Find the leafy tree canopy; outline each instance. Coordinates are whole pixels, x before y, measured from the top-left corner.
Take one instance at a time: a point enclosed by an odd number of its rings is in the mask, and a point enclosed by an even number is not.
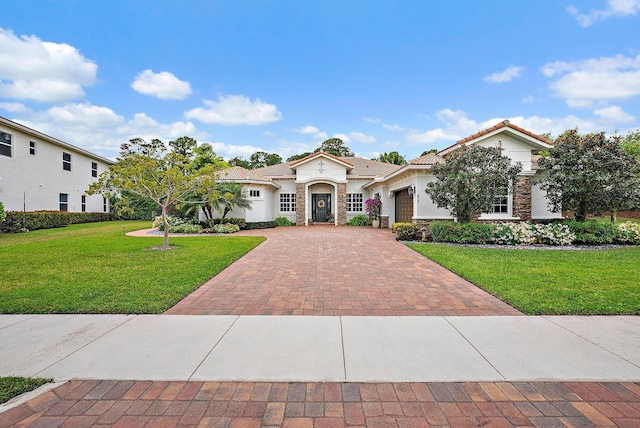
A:
[[[319,148],[313,151],[316,153],[322,151],[338,157],[351,157],[356,156],[344,143],[340,138],[331,138],[324,141]]]
[[[204,143],[194,148],[192,154],[194,156],[189,167],[192,170],[200,170],[211,164],[216,171],[217,170],[228,168],[229,164],[225,162],[221,156],[216,155],[211,145],[207,143]]]
[[[624,137],[621,137],[621,145],[624,151],[629,154],[633,156],[640,162],[640,128],[633,131],[629,131]]]
[[[377,157],[372,159],[378,161],[392,164],[397,165],[403,165],[407,164],[405,157],[401,155],[396,150],[391,152],[387,153],[386,152],[381,154]]]
[[[238,166],[247,169],[251,169],[251,165],[249,161],[240,157],[236,156],[236,157],[229,159],[228,164],[231,166]]]
[[[482,213],[490,210],[497,195],[505,188],[509,189],[522,168],[521,164],[512,165],[509,158],[502,155],[499,149],[475,145],[464,146],[448,154],[444,163],[432,166],[432,172],[438,180],[427,184],[426,192],[439,208],[446,208],[461,222],[468,222]]]
[[[581,135],[576,128],[563,132],[555,141],[554,147],[547,156],[540,159],[539,163],[542,168],[546,169],[546,173],[540,183],[540,188],[546,191],[550,208],[554,211],[566,210],[574,212],[576,220],[585,221],[587,214],[608,211],[612,211],[612,221],[615,221],[615,211],[623,209],[631,209],[639,205],[640,195],[640,181],[638,177],[638,160],[633,156],[625,152],[618,136],[606,137],[604,133]]]
[[[430,154],[434,154],[438,152],[438,150],[436,149],[428,149],[430,150],[423,151],[420,156],[424,156]]]
[[[282,163],[282,159],[278,154],[272,153],[268,153],[261,151],[259,151],[251,155],[249,163],[250,165],[250,169],[255,169],[278,164]]]
[[[305,153],[290,156],[286,161],[289,162],[293,162],[293,161],[302,159],[313,154],[313,152],[303,152]]]
[[[201,187],[213,187],[215,183],[216,171],[221,168],[221,164],[209,164],[198,170],[190,169],[191,160],[185,147],[190,147],[190,141],[185,138],[186,145],[178,144],[173,145],[170,152],[160,139],[154,139],[149,142],[139,138],[133,139],[121,145],[121,150],[116,164],[110,166],[108,171],[101,174],[96,182],[92,183],[87,194],[99,193],[107,197],[122,195],[118,208],[119,212],[132,212],[130,201],[126,197],[127,193],[152,200],[161,210],[164,227],[164,248],[169,249],[168,231],[169,227],[166,221],[166,216],[170,207],[184,201],[187,196],[194,193]]]

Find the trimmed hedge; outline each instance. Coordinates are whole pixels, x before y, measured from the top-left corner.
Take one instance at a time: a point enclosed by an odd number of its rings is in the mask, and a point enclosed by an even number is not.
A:
[[[494,235],[496,226],[492,224],[480,223],[460,223],[452,222],[438,221],[430,223],[430,232],[434,242],[449,242],[467,244],[485,244],[491,241]]]
[[[574,243],[584,245],[597,245],[610,244],[614,242],[618,234],[617,227],[609,222],[585,221],[587,222],[567,221],[565,223],[575,235]]]
[[[70,224],[90,223],[94,222],[111,221],[116,220],[117,216],[113,213],[89,212],[80,213],[59,211],[40,211],[30,212],[8,211],[5,221],[0,224],[0,231],[5,232],[19,232],[25,228],[27,231],[34,230],[56,228],[64,227]]]
[[[414,240],[418,238],[420,233],[419,228],[416,224],[405,222],[397,222],[392,225],[392,232],[397,235],[397,240],[406,241],[410,240]]]
[[[246,225],[246,229],[248,230],[263,229],[270,228],[274,228],[277,226],[276,222],[272,220],[273,221],[257,222],[247,222]]]
[[[242,230],[247,229],[247,224],[246,219],[242,218],[215,218],[211,220],[211,224],[208,222],[201,222],[201,225],[206,228],[210,228],[216,225],[223,224],[231,224],[236,225]]]

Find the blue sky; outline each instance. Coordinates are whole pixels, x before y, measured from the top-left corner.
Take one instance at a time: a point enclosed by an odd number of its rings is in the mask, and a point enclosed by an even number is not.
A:
[[[640,127],[640,0],[612,0],[286,1],[39,0],[35,1],[0,0],[0,115],[110,158],[115,158],[120,144],[133,137],[171,139],[186,135],[211,143],[218,154],[228,159],[261,150],[280,154],[283,158],[317,148],[324,139],[338,136],[358,155],[367,158],[396,149],[409,160],[432,148],[441,148],[505,119],[532,132],[557,134],[574,126],[583,131],[625,132]]]

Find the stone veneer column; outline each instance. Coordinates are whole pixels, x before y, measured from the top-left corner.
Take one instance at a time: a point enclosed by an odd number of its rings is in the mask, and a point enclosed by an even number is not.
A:
[[[346,183],[337,183],[337,207],[336,205],[337,225],[340,226],[345,226],[347,223],[347,209],[346,205],[347,199],[347,187]]]
[[[532,190],[531,177],[527,175],[520,175],[516,177],[516,182],[514,186],[513,203],[513,216],[518,217],[523,221],[531,220]]]
[[[296,183],[296,226],[305,226],[306,218],[306,211],[305,207],[306,203],[306,191],[304,183]]]

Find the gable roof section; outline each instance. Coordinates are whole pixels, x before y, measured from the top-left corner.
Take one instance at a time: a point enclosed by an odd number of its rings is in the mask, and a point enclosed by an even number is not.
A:
[[[442,156],[464,145],[474,143],[496,134],[503,132],[508,132],[541,148],[548,149],[552,148],[553,143],[545,138],[531,132],[525,129],[512,124],[507,120],[505,120],[489,128],[483,130],[457,141],[456,143],[438,152],[438,155]]]
[[[71,144],[50,136],[21,124],[0,116],[0,124],[10,127],[31,136],[77,153],[79,153],[93,159],[98,160],[108,165],[114,165],[114,161],[103,157]]]
[[[408,162],[408,164],[413,165],[432,165],[442,163],[444,162],[444,159],[440,156],[434,153],[431,153],[426,155],[419,157]]]
[[[239,166],[236,166],[220,171],[218,181],[232,181],[245,184],[255,184],[270,185],[276,188],[280,187],[269,178],[255,172],[256,171],[248,170]]]
[[[392,172],[402,167],[400,166],[358,157],[344,157],[340,158],[327,154],[328,158],[339,160],[342,165],[350,165],[350,170],[347,177],[351,179],[360,178],[373,178],[381,174]],[[279,179],[288,178],[293,179],[296,177],[295,168],[291,166],[293,164],[300,165],[301,161],[309,158],[309,157],[296,161],[290,162],[259,168],[253,171],[265,177],[272,179]]]
[[[341,158],[330,154],[325,152],[318,152],[310,155],[306,157],[289,163],[289,167],[294,170],[299,166],[316,159],[322,157],[332,160],[344,166],[348,169],[352,169],[354,165],[344,160],[346,158]]]

